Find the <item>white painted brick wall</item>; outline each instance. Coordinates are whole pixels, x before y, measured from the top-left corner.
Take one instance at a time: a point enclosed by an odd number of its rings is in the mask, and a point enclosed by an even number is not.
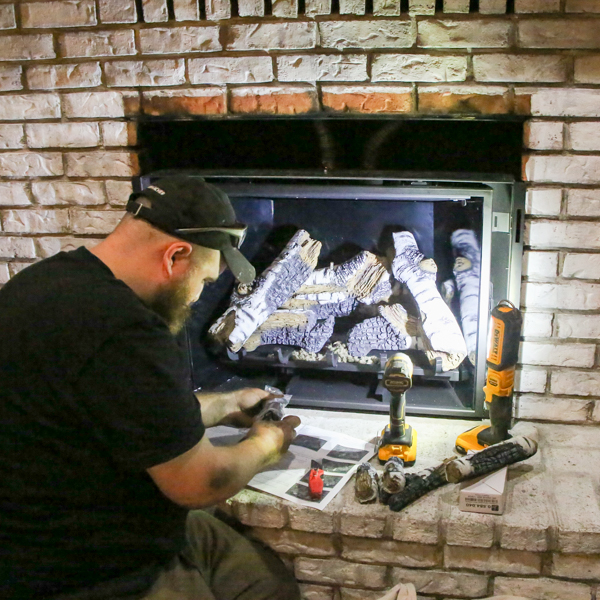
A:
[[[580,151],[591,151],[600,150],[600,123],[596,122],[578,122],[569,124],[569,131],[570,147],[575,150]]]
[[[365,15],[366,9],[366,0],[339,0],[339,9],[340,15],[358,15],[360,16]]]
[[[590,600],[591,594],[591,589],[589,585],[562,581],[546,578],[535,578],[529,579],[521,578],[496,577],[494,581],[494,594],[499,595],[514,595],[549,600]]]
[[[210,52],[222,49],[219,40],[219,28],[214,26],[204,27],[186,26],[188,27],[166,28],[162,27],[140,30],[139,35],[141,52],[148,54],[167,54],[174,53],[178,54],[196,52]]]
[[[555,319],[557,331],[557,336],[564,339],[569,338],[582,338],[589,339],[600,338],[600,315],[557,314]]]
[[[100,240],[91,238],[78,238],[70,236],[63,236],[59,237],[39,237],[35,238],[36,253],[39,258],[47,258],[56,254],[61,251],[70,251],[83,246],[90,249],[97,245]]]
[[[476,598],[485,596],[488,588],[488,579],[485,575],[466,573],[454,573],[442,571],[424,570],[411,570],[397,567],[392,569],[392,582],[414,583],[418,594],[433,594],[437,596],[446,597]]]
[[[467,58],[463,56],[433,56],[409,54],[381,54],[374,57],[372,67],[372,81],[399,81],[410,82],[414,81],[437,82],[464,81],[467,76]]]
[[[543,393],[546,391],[547,375],[547,371],[539,369],[523,369],[515,373],[515,391],[523,393]]]
[[[423,545],[387,540],[356,537],[342,537],[342,558],[351,561],[372,564],[381,564],[381,556],[387,556],[385,563],[412,568],[429,568],[441,566],[441,553],[436,545]]]
[[[0,257],[7,259],[16,258],[36,258],[36,253],[33,238],[15,237],[0,237]]]
[[[134,34],[134,30],[109,30],[107,31],[87,31],[75,33],[68,33],[64,34],[59,37],[59,44],[61,51],[61,55],[68,58],[81,57],[93,57],[114,56],[131,55],[136,53]]]
[[[42,234],[61,233],[67,233],[69,228],[69,217],[68,210],[64,209],[53,210],[49,209],[14,209],[2,211],[2,224],[4,232],[13,233]]]
[[[554,370],[551,375],[551,383],[550,390],[553,394],[564,395],[587,396],[600,396],[600,373],[592,371],[560,370]]]
[[[526,195],[526,210],[528,214],[537,216],[542,215],[560,215],[562,199],[562,190],[559,188],[528,188]]]
[[[168,12],[168,8],[166,0],[142,0],[142,6],[144,18],[144,21],[148,23],[161,22],[167,22],[169,17]]]
[[[369,589],[383,589],[386,585],[386,567],[382,566],[352,563],[338,559],[322,559],[298,557],[295,561],[295,574],[298,581],[326,584],[353,585]]]
[[[14,91],[23,89],[23,85],[21,80],[22,72],[22,66],[8,66],[4,65],[0,67],[0,91]]]
[[[104,185],[100,182],[88,181],[79,182],[59,181],[54,181],[50,182],[32,182],[32,193],[37,203],[43,205],[97,205],[106,203],[106,197]]]
[[[575,216],[581,216],[600,217],[600,189],[569,189],[567,195],[567,214]]]
[[[96,25],[97,21],[94,0],[47,0],[36,2],[25,2],[21,3],[21,15],[23,27],[28,28],[80,27]]]
[[[545,13],[560,12],[561,3],[560,0],[515,0],[515,13]]]
[[[246,50],[296,49],[307,49],[316,47],[316,25],[312,23],[301,23],[287,22],[282,24],[272,23],[263,23],[255,25],[242,24],[229,26],[227,30],[228,37],[227,50]]]
[[[125,111],[124,104],[126,96],[118,92],[84,92],[67,94],[63,95],[63,104],[65,116],[69,118],[116,118],[125,116]]]
[[[507,5],[507,0],[479,0],[479,8],[481,14],[502,14],[506,13]]]
[[[524,254],[523,269],[523,273],[528,279],[533,281],[542,279],[553,278],[557,276],[558,266],[558,252],[552,252],[526,251]]]
[[[0,176],[5,177],[46,177],[62,175],[63,171],[62,157],[60,153],[42,152],[38,153],[34,152],[7,152],[0,154]]]
[[[31,204],[31,201],[28,194],[26,184],[18,182],[0,182],[0,206],[25,206]]]
[[[98,0],[99,14],[100,21],[103,23],[135,23],[137,20],[137,14],[135,0]]]
[[[166,59],[164,60],[130,61],[108,62],[104,64],[104,71],[108,87],[149,86],[171,86],[183,84],[185,80],[185,59]]]
[[[600,284],[574,281],[567,283],[526,283],[523,287],[522,301],[527,308],[542,309],[562,309],[566,310],[576,308],[580,310],[600,310]]]
[[[505,21],[482,19],[470,19],[466,21],[453,21],[445,19],[443,21],[429,20],[418,21],[418,46],[425,48],[499,48],[508,47],[510,43],[511,24]]]
[[[600,236],[597,222],[575,221],[571,222],[561,221],[546,221],[538,220],[530,223],[526,230],[526,237],[527,243],[535,247],[542,248],[556,248],[558,247],[576,249],[595,249],[600,247]]]
[[[522,88],[515,91],[519,95],[531,95],[531,111],[533,116],[544,116],[555,117],[559,116],[570,117],[600,117],[600,104],[597,90],[589,89],[565,88],[552,88],[532,89]]]
[[[567,398],[527,395],[522,395],[517,400],[515,411],[515,416],[520,419],[539,421],[554,421],[576,423],[585,423],[589,418],[592,405],[590,401],[574,398]]]
[[[16,149],[23,148],[25,145],[24,129],[22,124],[2,124],[0,127],[0,149]]]
[[[302,55],[282,56],[276,58],[278,80],[287,82],[306,81],[363,81],[367,79],[367,56],[344,54],[334,55]]]
[[[521,343],[520,352],[520,358],[519,362],[529,365],[571,367],[585,367],[590,368],[594,366],[595,346],[592,344],[586,344],[564,343],[558,344],[525,341]]]
[[[551,573],[553,577],[561,577],[571,579],[594,580],[600,580],[600,561],[598,556],[570,555],[568,554],[554,553],[552,558]]]
[[[565,255],[562,271],[562,276],[566,277],[584,279],[600,279],[600,254],[569,253]]]
[[[246,83],[250,84],[268,82],[274,79],[273,67],[271,57],[262,56],[252,57],[216,57],[188,59],[188,70],[191,84],[207,84]]]
[[[400,0],[373,0],[373,16],[400,16],[401,12],[401,4]]]
[[[409,48],[416,42],[416,24],[410,20],[388,20],[382,19],[374,21],[327,21],[319,23],[320,45],[326,48],[335,48],[339,50],[349,48]]]
[[[473,570],[486,573],[490,572],[521,575],[538,575],[541,571],[541,555],[517,550],[488,549],[453,546],[446,546],[444,550],[444,564],[447,569],[462,569]]]
[[[6,95],[0,96],[0,119],[9,121],[14,120],[35,120],[58,118],[60,117],[60,102],[58,94],[20,94],[18,95]]]
[[[8,265],[5,263],[0,263],[0,284],[3,284],[8,282],[10,278],[10,274],[9,272]]]
[[[596,0],[566,0],[566,6],[565,11],[568,13],[600,13],[600,7]]]
[[[564,138],[563,131],[564,127],[564,123],[560,121],[530,121],[525,124],[525,144],[527,148],[538,150],[560,150],[563,148]]]
[[[135,145],[136,141],[136,129],[135,125],[131,123],[114,121],[116,122],[104,122],[100,124],[104,146],[108,147],[115,146],[122,146]]]
[[[566,156],[562,155],[555,155],[549,156],[536,155],[527,157],[525,167],[526,176],[529,181],[542,182],[576,183],[587,184],[600,184],[600,156],[587,155],[583,156],[579,155]]]
[[[32,34],[30,35],[5,35],[0,38],[0,60],[5,61],[46,59],[54,58],[56,56],[53,45],[53,39],[51,34]]]
[[[539,313],[528,310],[523,312],[523,322],[522,335],[526,337],[551,337],[552,333],[552,321],[553,315],[550,313]]]
[[[30,148],[43,148],[64,147],[68,148],[85,147],[93,147],[99,145],[99,127],[97,123],[44,123],[26,124],[25,129],[27,139],[27,143]]]
[[[66,155],[66,175],[74,177],[131,177],[137,173],[137,157],[134,153],[126,152],[99,152],[71,152]]]
[[[130,181],[108,180],[105,183],[107,198],[109,203],[114,206],[125,206],[128,200],[129,196],[133,191],[132,183]]]
[[[76,234],[101,234],[105,235],[111,233],[122,218],[124,213],[123,211],[107,210],[82,210],[72,209],[70,213],[71,231]]]
[[[495,54],[484,54],[473,56],[473,69],[475,80],[485,82],[519,82],[523,83],[542,82],[561,82],[566,81],[568,73],[568,63],[566,57],[547,55],[517,55]]]
[[[587,56],[575,57],[575,68],[574,79],[575,83],[592,84],[596,84],[600,83],[600,56],[596,55],[591,55]]]

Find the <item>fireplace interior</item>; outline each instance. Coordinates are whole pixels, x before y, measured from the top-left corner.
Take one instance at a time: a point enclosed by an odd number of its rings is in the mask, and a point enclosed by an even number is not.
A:
[[[461,315],[461,285],[457,285],[455,232],[469,232],[480,264],[476,282],[475,333],[471,335],[473,348],[469,356],[451,368],[426,355],[421,343],[402,349],[414,362],[414,383],[407,395],[407,414],[483,417],[484,413],[483,391],[489,309],[504,297],[518,305],[520,288],[524,192],[519,180],[522,128],[519,121],[416,121],[392,119],[337,119],[325,120],[254,119],[223,121],[150,121],[140,124],[143,175],[136,184],[142,189],[166,173],[183,172],[202,177],[222,188],[231,198],[239,220],[249,225],[242,251],[260,273],[271,265],[298,229],[306,231],[321,244],[316,270],[342,264],[367,251],[380,258],[388,270],[394,257],[394,233],[411,233],[422,255],[435,261],[437,289],[454,286],[454,296],[445,295],[457,323],[464,325]],[[182,340],[189,349],[192,381],[196,388],[222,390],[249,385],[274,385],[292,396],[292,405],[319,408],[387,412],[389,399],[380,381],[386,359],[394,353],[389,343],[361,346],[362,352],[347,353],[354,332],[378,317],[380,306],[401,303],[410,318],[422,316],[418,304],[405,288],[391,278],[392,296],[373,303],[354,302],[351,310],[335,310],[325,344],[315,352],[304,352],[294,343],[263,343],[234,350],[211,341],[208,330],[228,307],[235,282],[228,271],[203,291]]]

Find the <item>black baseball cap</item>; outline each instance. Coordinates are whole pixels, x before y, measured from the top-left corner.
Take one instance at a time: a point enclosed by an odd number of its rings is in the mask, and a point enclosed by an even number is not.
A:
[[[130,195],[126,208],[134,217],[142,219],[168,234],[200,246],[219,250],[236,279],[242,283],[250,284],[257,274],[254,268],[238,249],[243,241],[247,229],[246,225],[237,222],[234,210],[227,195],[218,188],[199,177],[178,175],[159,179],[141,191]],[[150,202],[150,207],[137,201],[142,196]]]

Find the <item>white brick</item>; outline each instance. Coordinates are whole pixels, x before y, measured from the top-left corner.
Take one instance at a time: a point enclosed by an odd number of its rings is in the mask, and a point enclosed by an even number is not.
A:
[[[276,57],[278,81],[288,82],[299,81],[363,81],[367,79],[367,57],[363,55],[338,54],[336,55],[301,55]]]
[[[30,89],[49,89],[72,88],[96,87],[102,84],[100,63],[90,63],[55,65],[42,65],[28,68],[26,73],[28,85]]]
[[[27,262],[11,261],[8,266],[9,266],[9,270],[11,278],[21,271],[33,264],[31,261]]]
[[[124,117],[126,113],[125,108],[128,96],[117,92],[86,92],[66,94],[63,96],[65,116],[69,118],[101,118]]]
[[[253,16],[255,17],[264,16],[264,2],[260,0],[238,0],[238,13],[240,17],[246,17]]]
[[[327,48],[334,48],[338,49],[355,48],[363,49],[372,48],[409,48],[416,42],[416,27],[413,21],[405,20],[387,20],[381,19],[373,21],[327,21],[319,23],[320,41],[320,46]]]
[[[548,55],[482,54],[473,57],[473,70],[475,80],[485,82],[518,82],[523,83],[546,82],[564,82],[567,77],[567,61],[564,57]]]
[[[290,505],[288,509],[290,527],[295,530],[305,531],[330,534],[334,533],[334,527],[333,514],[327,510],[323,511],[317,511],[313,510],[309,507]]]
[[[401,4],[400,0],[373,0],[373,16],[400,16],[401,12]]]
[[[0,176],[5,177],[41,177],[63,175],[63,170],[62,157],[60,153],[11,152],[0,154]]]
[[[22,95],[4,95],[0,96],[0,120],[22,120],[39,119],[60,118],[60,103],[58,95],[54,94],[24,94]]]
[[[551,393],[559,395],[590,396],[600,396],[600,373],[589,371],[580,371],[570,370],[566,371],[558,370],[554,370],[551,375]]]
[[[517,22],[518,26],[518,37],[517,42],[519,46],[530,48],[575,49],[596,48],[600,47],[600,41],[597,35],[597,24],[592,20],[584,18],[569,18],[567,28],[562,19],[542,18],[535,19],[521,19]]]
[[[392,533],[393,539],[408,542],[423,544],[437,544],[439,540],[439,526],[438,499],[437,495],[429,494],[404,509],[401,512],[392,514]]]
[[[533,121],[528,121],[525,126],[525,145],[529,148],[539,150],[562,150],[564,141],[563,130],[564,126],[563,122]]]
[[[526,251],[524,255],[523,274],[531,280],[536,280],[556,277],[558,270],[558,253],[554,252],[546,252]]]
[[[125,206],[128,200],[129,196],[133,191],[132,184],[130,181],[109,180],[105,182],[107,198],[109,203],[114,206]]]
[[[74,234],[107,234],[113,231],[124,215],[124,211],[118,211],[80,210],[70,209],[71,227]]]
[[[596,555],[594,556],[588,556],[580,554],[568,554],[554,553],[552,559],[551,574],[556,577],[563,577],[571,579],[593,580],[596,581],[600,580],[600,557]]]
[[[528,244],[542,248],[545,247],[582,249],[595,249],[600,248],[600,234],[597,222],[575,221],[571,222],[553,221],[541,221],[531,222],[527,228],[527,232],[526,239]]]
[[[463,56],[434,56],[407,54],[383,54],[374,56],[372,67],[372,81],[440,82],[465,81],[467,74],[467,58]]]
[[[456,501],[453,505],[449,507],[449,515],[442,521],[446,532],[446,544],[462,546],[468,545],[472,547],[487,548],[492,546],[494,539],[494,531],[495,521],[493,516],[483,514],[471,513],[464,513],[458,509],[458,489],[453,491],[456,497]]]
[[[136,53],[134,34],[134,30],[112,30],[110,31],[101,31],[73,33],[64,34],[59,38],[59,42],[62,56],[70,58],[75,57],[91,57],[112,56],[131,55]]]
[[[515,0],[515,13],[543,13],[560,12],[560,0]]]
[[[122,146],[135,145],[136,141],[136,125],[131,123],[114,121],[114,122],[101,123],[102,138],[105,146]]]
[[[337,559],[323,559],[298,557],[295,562],[295,573],[297,580],[326,584],[349,585],[359,585],[363,588],[372,589],[383,589],[386,584],[386,567],[382,566],[357,564]]]
[[[8,29],[12,29],[16,28],[15,9],[13,4],[5,4],[0,6],[0,29],[4,30]]]
[[[366,0],[340,0],[339,5],[339,11],[340,15],[345,15],[349,14],[354,15],[365,15],[366,9]]]
[[[581,279],[600,279],[600,254],[572,254],[570,253],[565,256],[562,272],[562,276],[567,277]]]
[[[141,52],[149,54],[165,54],[174,53],[178,54],[194,52],[210,52],[222,49],[219,40],[219,30],[217,26],[203,27],[197,27],[189,26],[187,27],[143,29],[139,31]]]
[[[165,22],[169,19],[167,3],[166,0],[142,0],[143,14],[145,23],[160,22]]]
[[[575,150],[582,151],[589,151],[600,150],[600,122],[577,122],[569,125],[570,147]]]
[[[518,419],[526,419],[535,420],[577,423],[583,423],[587,421],[589,416],[591,404],[590,401],[573,398],[565,398],[523,395],[518,398],[516,407],[515,414]]]
[[[443,7],[444,13],[469,13],[470,9],[470,0],[444,0]]]
[[[100,21],[103,23],[137,23],[137,14],[135,0],[98,0]]]
[[[282,24],[276,23],[264,23],[252,25],[241,24],[229,26],[227,30],[228,37],[227,50],[258,50],[281,49],[307,49],[316,47],[316,25],[312,23],[301,23],[287,22]]]
[[[227,0],[205,0],[206,16],[207,20],[217,21],[231,18],[231,3]],[[307,7],[308,9],[308,2]]]
[[[36,258],[36,253],[33,238],[15,237],[0,237],[0,257],[6,258]]]
[[[23,206],[30,205],[31,203],[24,183],[14,182],[0,182],[0,206]]]
[[[479,0],[479,10],[480,14],[502,14],[506,13],[507,7],[507,0]]]
[[[27,143],[30,148],[41,148],[64,147],[76,148],[77,147],[94,147],[99,145],[99,128],[97,123],[37,123],[26,125],[25,129],[27,137]]]
[[[576,57],[575,60],[574,79],[575,83],[600,83],[600,55],[596,54],[592,55],[587,55]]]
[[[546,391],[547,371],[543,370],[523,369],[515,373],[515,391],[523,393],[543,393]]]
[[[558,188],[528,188],[526,196],[526,213],[533,215],[560,215],[562,199],[562,190]]]
[[[267,528],[253,528],[252,535],[259,539],[279,554],[312,556],[319,557],[334,556],[337,552],[332,540],[332,536],[323,534],[285,529]]]
[[[567,13],[600,13],[600,6],[596,0],[567,0],[565,9]]]
[[[200,15],[199,0],[173,0],[174,13],[176,21],[200,21]]]
[[[8,265],[5,263],[0,263],[0,284],[4,284],[8,282],[10,278],[10,274],[8,269]]]
[[[435,10],[436,6],[435,0],[409,0],[409,15],[431,15],[435,14]]]
[[[287,18],[297,18],[298,14],[298,0],[273,0],[272,5],[272,14],[274,17]]]
[[[465,573],[454,573],[441,571],[408,569],[395,567],[392,571],[392,582],[413,583],[419,594],[431,594],[445,597],[478,598],[486,595],[488,584],[488,578],[484,575]]]
[[[532,342],[526,341],[521,343],[520,352],[520,363],[529,365],[542,366],[583,367],[591,368],[594,364],[595,346],[592,344],[585,344],[567,343],[559,344]]]
[[[286,508],[281,500],[275,497],[252,490],[248,489],[244,489],[233,497],[227,501],[227,505],[232,507],[235,515],[243,524],[255,527],[263,527],[282,528],[286,526],[287,522],[287,513]]]
[[[552,479],[554,499],[556,507],[558,534],[557,539],[557,549],[565,553],[571,553],[594,554],[600,552],[600,508],[598,504],[594,481],[591,476],[582,476],[584,473],[570,473],[570,469],[563,472],[554,472]]]
[[[61,251],[70,251],[78,248],[82,246],[91,249],[99,243],[99,239],[68,237],[39,237],[35,239],[35,243],[37,254],[40,258],[46,258],[54,255]]]
[[[0,149],[18,149],[24,147],[24,134],[22,125],[14,124],[0,124]]]
[[[300,588],[301,596],[302,600],[333,600],[334,589],[331,587],[308,584],[300,584]]]
[[[600,315],[557,314],[555,320],[556,322],[557,334],[559,338],[569,338],[592,339],[600,338]]]
[[[2,218],[4,232],[33,234],[42,233],[64,233],[68,231],[69,223],[68,211],[66,210],[21,209],[23,210],[9,210],[3,211]]]
[[[575,216],[581,216],[600,217],[600,190],[580,189],[572,189],[568,191],[567,198],[567,214]]]
[[[360,513],[360,508],[358,514],[342,514],[340,520],[340,532],[345,535],[363,538],[373,538],[380,539],[384,533],[386,525],[386,515],[377,514],[372,516],[366,516]]]
[[[548,548],[548,529],[554,524],[553,509],[547,475],[542,469],[525,472],[520,472],[517,477],[509,477],[507,499],[505,510],[500,528],[500,545],[504,548],[520,550],[526,550],[530,552],[545,552]]]
[[[21,80],[22,74],[22,66],[4,66],[0,66],[0,91],[11,91],[20,90],[24,87]]]
[[[526,180],[537,182],[576,183],[589,184],[600,184],[600,156],[585,155],[565,156],[547,156],[535,155],[527,157],[525,165]]]
[[[213,83],[217,84],[234,83],[256,83],[269,82],[274,79],[272,59],[265,56],[251,57],[217,57],[188,59],[188,75],[192,84],[202,84]]]
[[[130,177],[136,175],[138,171],[137,154],[129,152],[107,152],[95,152],[85,153],[73,152],[66,155],[67,161],[67,175],[73,177]]]
[[[47,59],[56,57],[53,45],[53,37],[49,34],[37,34],[35,35],[5,35],[0,38],[0,61],[26,60]]]
[[[445,546],[444,551],[444,566],[449,569],[467,569],[475,571],[524,575],[538,575],[541,570],[541,555],[528,552],[513,550],[504,550],[496,548],[488,549],[453,546]]]
[[[596,117],[600,116],[600,89],[554,88],[546,88],[530,90],[524,88],[516,91],[517,94],[531,95],[531,112],[533,116],[557,116]]]
[[[384,555],[386,558],[384,563],[412,568],[418,568],[435,567],[441,565],[441,555],[436,545],[424,545],[379,539],[375,540],[361,537],[342,537],[342,558],[352,561],[358,561],[362,563],[380,564]]]
[[[551,337],[552,333],[552,314],[544,313],[538,313],[527,311],[523,315],[523,322],[522,335],[526,337]]]
[[[418,46],[426,48],[458,48],[462,49],[483,48],[494,48],[509,47],[510,41],[511,23],[499,20],[481,19],[473,19],[466,21],[452,20],[448,19],[438,20],[421,20],[418,25]]]
[[[105,62],[104,69],[108,86],[115,87],[140,86],[166,86],[179,85],[185,82],[185,61],[181,59],[173,59],[169,60]]]
[[[575,308],[581,310],[600,310],[600,284],[573,281],[568,283],[526,283],[524,287],[523,302],[528,308],[561,309],[569,310]]]
[[[64,0],[58,1],[46,0],[42,2],[21,3],[21,15],[24,28],[43,28],[66,27],[93,26],[97,24],[94,0]]]
[[[496,577],[494,583],[494,594],[499,595],[511,595],[524,596],[541,600],[585,600],[590,600],[591,596],[591,589],[589,585],[560,581],[554,579],[544,578],[534,578],[530,579],[509,577]]]
[[[332,3],[331,0],[305,0],[305,15],[308,17],[312,17],[320,15],[329,15],[331,12],[331,7]],[[375,9],[375,5],[378,0],[374,0],[374,11]],[[399,3],[398,0],[390,0],[390,1]],[[393,13],[399,15],[399,11],[397,13]]]
[[[62,205],[66,204],[79,205],[95,205],[107,203],[102,182],[92,182],[94,181],[80,182],[52,181],[54,182],[36,182],[32,183],[32,192],[38,204],[45,205]]]

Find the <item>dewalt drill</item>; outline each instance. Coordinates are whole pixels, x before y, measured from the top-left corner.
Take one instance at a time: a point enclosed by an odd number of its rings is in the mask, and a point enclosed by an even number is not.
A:
[[[396,353],[386,361],[383,376],[383,386],[391,393],[390,408],[390,422],[382,432],[378,447],[378,457],[381,464],[386,463],[393,455],[401,458],[406,466],[411,466],[415,463],[417,450],[417,434],[413,428],[405,423],[405,411],[406,401],[405,394],[412,385],[413,365],[409,357],[402,353]]]
[[[484,387],[486,405],[489,409],[490,425],[482,425],[469,430],[457,437],[455,449],[462,454],[466,454],[470,450],[479,450],[510,438],[508,431],[511,425],[515,367],[518,360],[519,341],[522,322],[521,312],[509,300],[501,300],[491,313],[491,322],[488,347],[486,383]]]

